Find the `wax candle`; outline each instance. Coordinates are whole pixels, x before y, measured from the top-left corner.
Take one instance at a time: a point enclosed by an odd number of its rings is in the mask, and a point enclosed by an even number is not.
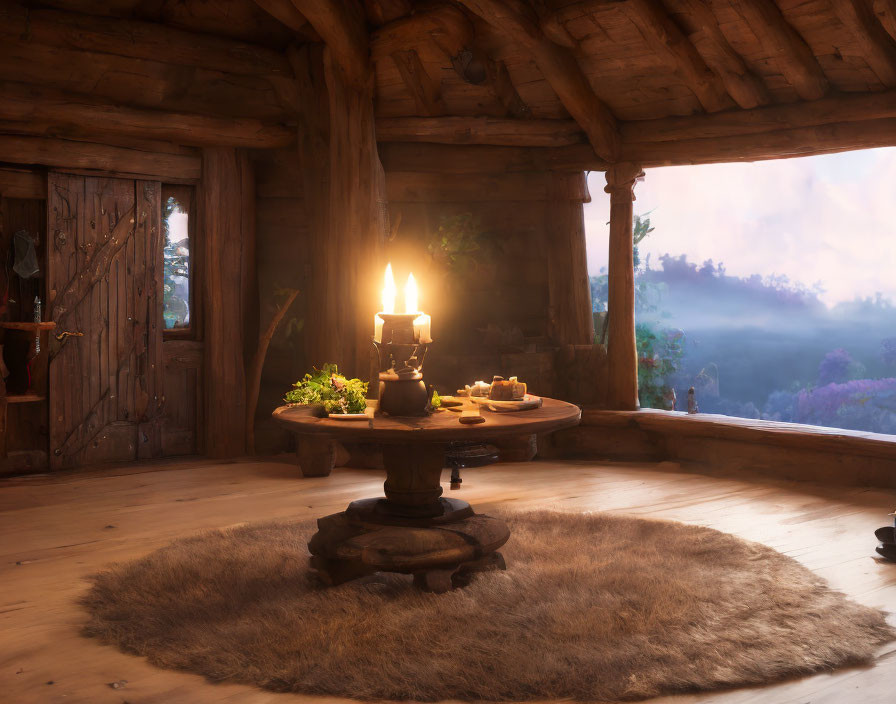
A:
[[[427,314],[421,313],[413,322],[415,342],[422,343],[428,343],[432,342],[431,333],[431,317]]]
[[[382,291],[382,303],[383,309],[380,313],[393,314],[395,310],[395,303],[397,291],[390,262],[388,263],[384,275],[384,285]],[[384,322],[379,313],[375,314],[374,329],[375,327],[374,340],[377,342],[382,342],[383,326]]]

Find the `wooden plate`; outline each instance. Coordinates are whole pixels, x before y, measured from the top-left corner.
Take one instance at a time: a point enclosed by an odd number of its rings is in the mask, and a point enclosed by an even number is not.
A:
[[[523,399],[510,401],[491,400],[486,397],[470,397],[473,402],[487,407],[491,406],[499,411],[518,411],[534,409],[541,407],[543,402],[541,397],[535,396],[530,394],[526,394]]]

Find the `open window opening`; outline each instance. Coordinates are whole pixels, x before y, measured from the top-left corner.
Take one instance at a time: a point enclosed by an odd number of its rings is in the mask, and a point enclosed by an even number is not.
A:
[[[686,410],[688,389],[693,387],[700,412],[884,433],[896,434],[896,278],[891,271],[896,260],[896,225],[893,221],[891,185],[896,177],[896,149],[886,148],[788,160],[650,169],[636,191],[634,224],[639,400],[642,407]],[[591,174],[593,202],[586,206],[589,268],[597,341],[606,342],[608,197],[603,194],[603,173]]]
[[[166,336],[191,336],[195,330],[194,291],[196,287],[193,274],[195,245],[192,235],[195,219],[192,215],[192,187],[164,185],[162,189],[163,255],[163,317]]]

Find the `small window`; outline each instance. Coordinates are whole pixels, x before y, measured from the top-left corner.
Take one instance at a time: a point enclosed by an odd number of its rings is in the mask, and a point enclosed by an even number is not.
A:
[[[163,317],[166,330],[188,330],[191,325],[191,251],[189,209],[189,203],[174,195],[169,195],[163,201],[163,228],[164,238],[163,261]]]

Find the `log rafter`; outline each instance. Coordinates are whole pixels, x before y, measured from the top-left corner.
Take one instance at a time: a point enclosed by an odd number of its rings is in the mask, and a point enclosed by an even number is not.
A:
[[[620,123],[624,143],[660,142],[690,139],[712,139],[837,123],[858,122],[883,118],[896,118],[896,90],[878,93],[836,95],[805,103],[773,105],[749,110],[739,110],[711,115],[697,115],[628,122]]]
[[[811,49],[803,38],[788,22],[773,0],[730,0],[731,6],[742,16],[769,56],[774,57],[781,72],[800,97],[806,100],[815,100],[824,96],[829,88],[829,82]]]
[[[395,118],[381,118],[376,121],[377,140],[381,142],[425,142],[449,144],[517,145],[532,146],[561,146],[584,143],[584,134],[574,120],[516,119],[453,117],[425,118],[399,117]]]
[[[691,90],[707,112],[716,112],[731,107],[731,101],[722,82],[717,75],[710,70],[694,46],[656,0],[628,0],[623,5],[628,16],[654,51],[673,67],[674,71]]]
[[[615,161],[618,155],[620,142],[616,118],[602,100],[597,96],[570,49],[556,44],[547,37],[541,28],[539,18],[531,6],[519,0],[458,0],[461,4],[530,52],[540,70],[574,120],[582,127],[597,155],[610,161]]]
[[[313,28],[310,23],[290,0],[254,0],[258,6],[297,34],[310,41],[320,41],[320,37]]]
[[[369,40],[363,6],[356,0],[291,0],[296,9],[306,18],[317,33],[328,46],[336,63],[349,83],[356,86],[361,86],[367,83],[370,77]]]
[[[681,9],[687,15],[692,26],[712,48],[712,52],[702,53],[704,59],[711,69],[719,76],[729,94],[741,108],[748,109],[767,104],[771,102],[770,92],[761,79],[752,73],[742,57],[733,49],[721,30],[718,21],[711,8],[704,0],[677,0],[673,9]]]
[[[832,6],[837,16],[843,24],[854,36],[861,49],[862,56],[883,85],[887,87],[896,87],[896,44],[875,16],[868,0],[831,0]]]
[[[370,41],[371,55],[374,61],[392,60],[396,66],[404,84],[414,101],[416,113],[420,115],[433,116],[445,114],[447,110],[441,96],[441,72],[429,73],[421,56],[421,51],[435,52],[445,64],[472,40],[473,28],[467,17],[456,7],[445,5],[427,8],[408,16],[402,15],[390,22],[384,24],[372,33]],[[401,6],[388,8],[376,3],[375,9],[378,16],[390,17],[401,11]]]
[[[889,35],[896,40],[896,0],[875,0],[873,8],[875,13],[880,23]]]
[[[417,51],[413,49],[396,51],[391,56],[406,87],[414,100],[417,115],[432,116],[444,115],[447,111],[441,93],[441,83],[428,74]]]
[[[185,145],[272,148],[287,146],[295,141],[294,130],[282,125],[249,118],[221,118],[198,114],[124,107],[94,97],[14,82],[0,82],[0,120],[5,131],[46,136],[90,137],[101,138],[113,134],[137,138],[159,139]]]

